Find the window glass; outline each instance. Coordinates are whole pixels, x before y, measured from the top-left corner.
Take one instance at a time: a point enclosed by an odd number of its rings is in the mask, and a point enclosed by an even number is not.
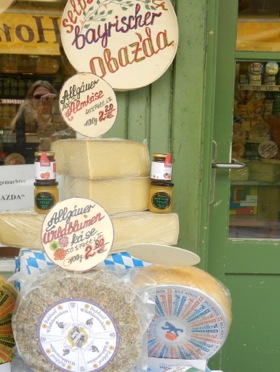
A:
[[[245,1],[239,0],[239,10],[237,39],[236,50],[259,51],[280,51],[280,4],[279,0],[249,0]]]

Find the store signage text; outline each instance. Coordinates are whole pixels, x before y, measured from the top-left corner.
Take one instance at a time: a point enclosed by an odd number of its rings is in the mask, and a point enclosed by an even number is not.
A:
[[[0,45],[2,53],[25,54],[49,54],[58,55],[59,53],[60,27],[60,16],[44,15],[33,15],[19,14],[5,13],[0,16]]]
[[[77,71],[89,72],[106,79],[111,86],[116,89],[133,89],[151,83],[158,76],[165,71],[172,61],[175,55],[178,41],[178,30],[176,17],[170,1],[142,0],[135,0],[126,2],[109,0],[105,4],[94,0],[85,0],[78,3],[69,0],[62,15],[61,32],[61,38],[66,55]]]

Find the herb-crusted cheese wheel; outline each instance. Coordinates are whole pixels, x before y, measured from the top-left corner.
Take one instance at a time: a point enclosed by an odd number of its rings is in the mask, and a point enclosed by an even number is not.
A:
[[[153,243],[158,244],[173,245],[177,244],[179,233],[179,219],[177,213],[162,214],[158,214],[147,211],[132,212],[118,213],[110,215],[114,229],[114,241],[111,253],[125,251],[127,247],[134,243]],[[0,243],[8,246],[29,248],[38,250],[42,250],[41,235],[41,230],[45,216],[31,211],[19,211],[15,212],[6,212],[0,213]]]
[[[56,163],[58,173],[77,177],[84,177],[90,179],[101,179],[136,176],[149,176],[150,170],[150,161],[148,149],[145,144],[121,139],[94,139],[80,138],[78,139],[66,139],[53,142],[52,149],[55,153]]]
[[[150,177],[127,177],[98,180],[90,180],[85,178],[77,177],[65,176],[64,181],[64,192],[65,198],[78,197],[82,197],[92,199],[102,206],[109,214],[114,213],[137,211],[143,211],[148,209],[148,203],[150,184]]]
[[[156,265],[143,268],[137,272],[133,280],[135,287],[139,290],[145,289],[154,297],[155,305],[155,316],[148,329],[148,348],[150,357],[160,357],[174,359],[208,359],[217,353],[226,340],[231,322],[231,300],[229,292],[221,283],[208,273],[198,268],[192,266],[180,267],[173,267]]]
[[[17,296],[17,292],[15,288],[4,276],[0,275],[0,330],[1,334],[0,341],[0,364],[10,362],[13,357],[13,349],[15,344],[11,322],[13,313],[14,312]]]
[[[35,277],[37,282],[31,283],[28,291],[24,290],[17,309],[12,319],[12,323],[18,352],[32,371],[52,372],[67,371],[87,371],[130,372],[136,364],[140,363],[142,353],[143,335],[148,323],[147,312],[136,292],[128,285],[123,282],[112,272],[95,270],[81,274],[66,272],[60,269],[55,269]]]

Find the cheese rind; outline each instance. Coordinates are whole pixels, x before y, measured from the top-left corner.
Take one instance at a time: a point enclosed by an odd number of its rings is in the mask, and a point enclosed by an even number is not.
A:
[[[179,232],[179,219],[177,213],[162,214],[158,214],[147,211],[141,212],[130,212],[114,214],[110,215],[114,229],[114,240],[111,253],[123,251],[130,245],[134,243],[153,243],[158,244],[173,245],[177,244]],[[0,213],[0,241],[3,245],[24,248],[29,248],[39,250],[43,249],[41,242],[41,230],[45,216],[36,213],[31,211],[21,211]]]
[[[79,177],[84,177],[90,179],[101,179],[140,176],[148,176],[150,171],[150,161],[148,149],[145,144],[121,139],[98,139],[76,138],[56,141],[52,143],[52,149],[55,153],[57,173]]]
[[[128,177],[100,180],[90,180],[85,178],[66,176],[64,178],[64,190],[65,198],[80,197],[92,199],[99,204],[106,210],[108,214],[135,211],[143,211],[148,209],[148,201],[150,185],[150,177]]]
[[[159,265],[153,265],[141,269],[134,278],[134,285],[137,289],[141,289],[149,287],[153,285],[171,285],[175,284],[195,288],[206,293],[217,301],[224,309],[227,315],[228,322],[231,323],[232,318],[231,309],[231,298],[229,290],[221,282],[205,271],[195,266],[189,266],[175,267]]]

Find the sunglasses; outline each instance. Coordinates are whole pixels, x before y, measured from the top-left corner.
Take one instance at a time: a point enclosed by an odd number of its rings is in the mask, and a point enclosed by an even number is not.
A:
[[[43,95],[37,94],[33,96],[34,99],[39,100],[41,99],[41,97],[45,96],[42,94]]]

